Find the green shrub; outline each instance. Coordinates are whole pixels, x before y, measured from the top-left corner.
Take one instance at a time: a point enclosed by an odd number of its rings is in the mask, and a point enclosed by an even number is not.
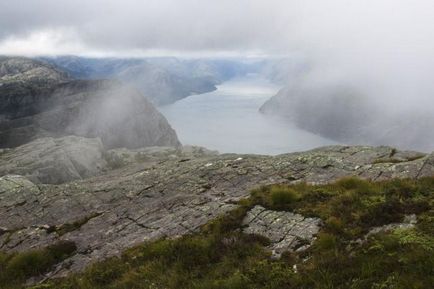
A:
[[[12,254],[13,255],[0,254],[0,268],[2,269],[0,275],[0,285],[4,283],[9,283],[13,284],[24,280],[33,276],[38,276],[48,271],[56,264],[70,256],[76,249],[75,243],[68,241],[61,241],[42,249],[37,249],[25,252]]]
[[[378,190],[374,184],[368,181],[353,177],[349,177],[338,180],[335,184],[332,185],[337,191],[341,190],[348,191],[355,191],[357,194],[362,195],[368,195],[374,193],[376,193]]]
[[[291,188],[284,186],[273,186],[270,191],[271,204],[276,208],[285,208],[301,199],[301,197],[299,193]]]
[[[105,286],[112,283],[115,280],[121,277],[128,269],[128,265],[118,258],[112,258],[97,264],[92,264],[84,274],[85,280],[86,278],[87,283],[92,284],[98,286]]]
[[[47,256],[45,252],[40,250],[31,251],[15,255],[10,259],[6,268],[6,271],[10,272],[14,278],[25,278],[31,276],[36,276],[41,274],[53,263],[51,256]]]
[[[343,232],[345,228],[343,222],[338,218],[334,216],[330,216],[326,221],[325,224],[328,230],[328,231],[339,234],[343,233]]]
[[[360,222],[366,227],[380,226],[384,224],[400,222],[402,221],[404,216],[406,212],[404,205],[400,202],[396,200],[389,200],[391,201],[379,203],[372,206],[366,208],[365,212],[362,214]]]
[[[319,251],[326,250],[324,251],[335,249],[337,246],[337,239],[335,235],[323,232],[318,235],[318,239],[315,244],[316,249],[321,250]]]

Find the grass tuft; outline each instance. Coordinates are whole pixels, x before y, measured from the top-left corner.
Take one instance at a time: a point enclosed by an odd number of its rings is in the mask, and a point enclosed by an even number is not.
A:
[[[42,249],[31,250],[26,252],[9,254],[0,253],[0,288],[13,288],[27,279],[31,277],[37,277],[49,271],[56,264],[69,257],[76,249],[75,243],[68,241],[61,241]],[[11,287],[2,287],[8,285]]]

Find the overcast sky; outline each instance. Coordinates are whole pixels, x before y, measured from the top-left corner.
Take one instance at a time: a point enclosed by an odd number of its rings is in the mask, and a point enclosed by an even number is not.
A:
[[[13,0],[0,0],[0,53],[7,54],[122,54],[158,53],[163,54],[209,54],[240,53],[257,54],[281,53],[287,47],[282,35],[287,33],[292,14],[285,1],[227,0],[116,0]]]
[[[372,86],[377,92],[384,86],[385,92],[396,99],[403,95],[414,95],[432,99],[434,67],[434,0],[428,0],[139,0],[0,0],[0,54],[39,55],[71,54],[101,56],[138,56],[142,55],[207,56],[233,55],[237,56],[290,55],[295,52],[305,54],[314,64],[319,78],[344,76],[348,79],[354,79],[366,89]]]
[[[296,49],[317,54],[330,54],[332,50],[352,54],[377,49],[382,53],[394,47],[409,53],[414,49],[433,50],[434,1],[429,0],[244,0],[24,0],[0,0],[0,54],[90,54],[94,55],[173,54],[239,54],[257,55],[289,54]]]

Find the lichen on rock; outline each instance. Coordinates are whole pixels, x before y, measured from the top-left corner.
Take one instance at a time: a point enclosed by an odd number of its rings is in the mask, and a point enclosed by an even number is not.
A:
[[[243,233],[260,235],[267,238],[272,242],[269,248],[275,258],[279,258],[284,251],[299,251],[307,249],[315,239],[315,235],[319,232],[322,222],[320,218],[306,218],[301,215],[290,212],[268,210],[258,204],[248,212],[242,224],[246,226],[243,230]]]

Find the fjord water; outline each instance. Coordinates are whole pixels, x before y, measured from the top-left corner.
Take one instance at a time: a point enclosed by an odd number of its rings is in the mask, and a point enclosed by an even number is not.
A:
[[[197,145],[216,150],[222,153],[249,153],[273,155],[310,149],[321,146],[335,144],[334,142],[298,128],[281,118],[259,113],[260,106],[278,91],[279,87],[257,76],[250,76],[225,82],[212,92],[203,94],[190,96],[173,104],[158,108],[163,113],[177,133],[180,140],[183,144]]]

